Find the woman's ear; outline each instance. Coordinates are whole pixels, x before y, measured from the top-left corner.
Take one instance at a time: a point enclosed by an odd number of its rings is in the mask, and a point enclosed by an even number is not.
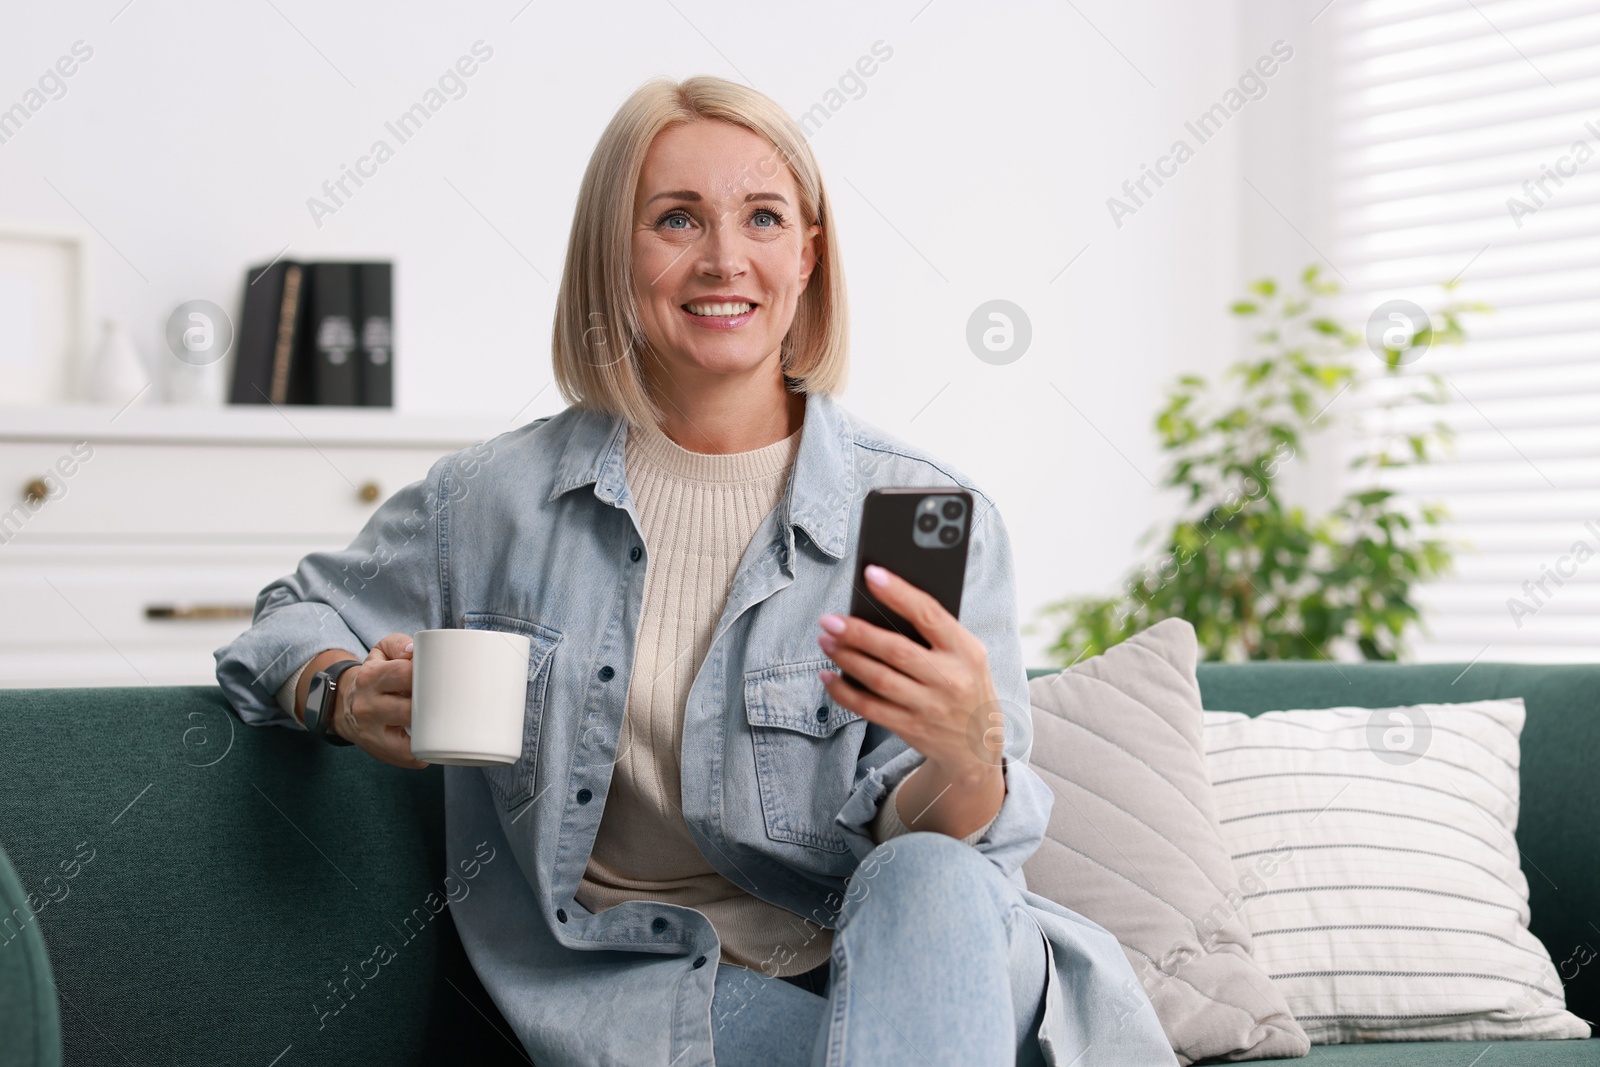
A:
[[[809,226],[803,241],[801,257],[801,271],[799,278],[802,290],[805,287],[820,255],[817,238],[822,231],[820,226],[814,224]]]

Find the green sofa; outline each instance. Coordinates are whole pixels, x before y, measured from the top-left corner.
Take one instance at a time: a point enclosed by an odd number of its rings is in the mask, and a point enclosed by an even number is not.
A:
[[[442,771],[404,772],[284,730],[243,727],[214,687],[0,691],[0,748],[9,763],[0,781],[0,886],[6,924],[0,939],[0,1064],[340,1064],[527,1063],[521,1049],[472,972],[443,903]],[[1521,696],[1529,709],[1523,750],[1521,850],[1546,877],[1531,879],[1533,929],[1560,963],[1581,946],[1600,946],[1600,666],[1438,665],[1256,663],[1200,665],[1199,678],[1206,708],[1254,713],[1290,707],[1375,706]],[[1318,1046],[1306,1064],[1521,1065],[1600,1063],[1600,1041],[1502,1043]],[[1600,1019],[1600,958],[1567,975],[1568,1007],[1584,1019]],[[381,942],[398,956],[367,979],[361,965]],[[34,922],[17,905],[18,877],[42,905]]]

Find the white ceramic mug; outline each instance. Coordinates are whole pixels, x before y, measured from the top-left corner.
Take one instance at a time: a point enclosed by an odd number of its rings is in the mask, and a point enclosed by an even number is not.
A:
[[[529,636],[492,630],[434,629],[413,634],[412,721],[410,732],[413,758],[429,763],[465,766],[487,766],[513,763],[521,757],[530,645]]]

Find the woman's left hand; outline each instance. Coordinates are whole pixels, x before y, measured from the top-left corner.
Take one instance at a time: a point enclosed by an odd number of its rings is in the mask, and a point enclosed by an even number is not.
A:
[[[827,692],[840,706],[894,732],[925,757],[928,763],[956,776],[969,776],[999,765],[1003,739],[1003,719],[983,643],[943,607],[936,598],[883,568],[871,564],[864,570],[875,597],[910,623],[932,645],[929,649],[901,634],[856,617],[825,614],[818,620],[825,632],[817,638],[819,646],[844,671],[871,689],[871,693],[847,682],[835,671],[820,671]]]

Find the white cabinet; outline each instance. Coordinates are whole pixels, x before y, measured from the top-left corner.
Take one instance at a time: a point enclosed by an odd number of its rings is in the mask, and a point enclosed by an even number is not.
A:
[[[383,498],[423,476],[437,457],[514,427],[495,418],[401,416],[388,411],[265,407],[117,409],[79,406],[48,408],[0,408],[0,687],[213,683],[214,651],[248,626],[257,593],[271,581],[292,571],[305,552],[348,544]]]

